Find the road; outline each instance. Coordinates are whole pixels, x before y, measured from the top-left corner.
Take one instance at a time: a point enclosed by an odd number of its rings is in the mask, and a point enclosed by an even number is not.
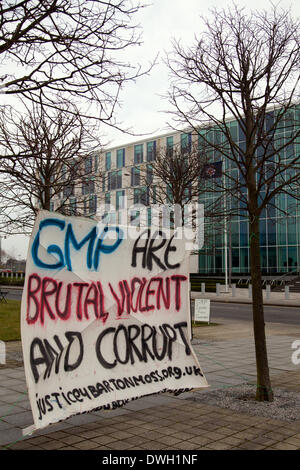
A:
[[[6,297],[6,298],[10,300],[21,300],[22,294],[22,289],[20,289],[6,288],[6,286],[2,286],[1,289],[3,291],[8,293]]]
[[[211,321],[214,322],[221,318],[226,318],[241,321],[252,321],[252,308],[251,304],[222,303],[220,302],[211,302]],[[288,324],[300,326],[300,308],[294,307],[268,306],[264,306],[265,316],[265,321],[267,322]]]
[[[252,312],[250,304],[227,303],[215,302],[211,302],[211,322],[216,321],[221,318],[226,318],[239,321],[252,321]],[[265,318],[266,322],[280,323],[300,326],[300,308],[294,307],[265,306]],[[22,289],[7,289],[8,293],[7,298],[13,300],[21,300],[22,293]],[[4,286],[2,290],[5,290]]]

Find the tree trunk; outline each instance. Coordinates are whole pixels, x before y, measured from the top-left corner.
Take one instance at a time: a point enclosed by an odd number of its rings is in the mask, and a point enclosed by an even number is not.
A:
[[[232,236],[231,223],[231,219],[229,219],[229,257],[228,261],[229,267],[229,286],[231,289],[232,285]]]
[[[273,401],[273,392],[271,386],[269,371],[266,342],[263,301],[262,282],[261,270],[260,253],[259,228],[259,217],[256,215],[252,215],[250,222],[250,262],[252,289],[252,301],[253,317],[254,335],[256,356],[257,374],[257,384],[256,399],[260,401]]]
[[[43,209],[49,211],[50,211],[51,194],[50,185],[50,181],[45,181],[44,188],[44,200]]]

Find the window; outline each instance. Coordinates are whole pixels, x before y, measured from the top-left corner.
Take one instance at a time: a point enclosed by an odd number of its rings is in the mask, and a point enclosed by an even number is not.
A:
[[[243,247],[247,247],[249,243],[248,227],[248,223],[245,221],[241,221],[240,224],[240,246]]]
[[[108,190],[116,189],[116,172],[112,172],[108,174]]]
[[[69,186],[65,186],[63,190],[63,194],[64,198],[67,198],[73,195],[74,193],[74,186],[72,185],[67,185]]]
[[[152,183],[153,179],[153,169],[152,165],[147,165],[146,178],[147,183],[148,185]]]
[[[237,140],[237,136],[238,130],[236,122],[234,122],[229,124],[230,132],[231,137],[234,142],[238,141]]]
[[[82,195],[88,194],[89,192],[89,186],[87,181],[85,179],[82,183]]]
[[[97,209],[97,196],[95,195],[91,195],[89,199],[89,214],[95,214]]]
[[[111,152],[107,152],[105,156],[105,170],[108,171],[111,169]]]
[[[190,183],[188,186],[189,187],[184,188],[183,195],[183,202],[188,203],[190,201],[192,194],[192,187]]]
[[[246,138],[245,140],[245,121],[244,119],[240,119],[242,120],[238,122],[238,137],[240,142],[243,141],[245,142]]]
[[[140,169],[138,168],[132,167],[131,170],[131,186],[139,186],[140,184]]]
[[[125,191],[123,190],[116,192],[116,210],[124,209],[125,205]]]
[[[248,248],[241,248],[240,251],[240,268],[241,272],[248,272],[249,270],[249,255]]]
[[[139,144],[134,146],[134,163],[136,163],[138,164],[143,162],[143,144]]]
[[[288,241],[288,245],[295,245],[297,244],[296,227],[296,217],[288,217],[287,220],[287,229]]]
[[[140,211],[130,211],[130,225],[136,226],[140,226]]]
[[[91,194],[95,192],[95,187],[94,180],[91,178],[87,179],[85,179],[82,184],[82,194],[84,195]]]
[[[166,194],[167,198],[166,196],[167,202],[168,204],[172,204],[173,202],[173,193],[172,189],[170,185],[167,185],[166,190]]]
[[[147,162],[155,160],[156,148],[156,141],[150,141],[152,142],[147,142]]]
[[[62,165],[61,179],[64,181],[66,178],[67,173],[67,169],[66,165]]]
[[[138,188],[134,189],[134,204],[138,204],[149,205],[149,196],[147,188],[143,188],[145,187],[141,188]]]
[[[122,188],[122,171],[120,170],[118,171],[114,171],[109,173],[108,176],[108,190],[118,189]]]
[[[84,215],[87,215],[87,211],[88,213],[87,208],[87,200],[85,197],[83,203]]]
[[[125,166],[125,150],[124,148],[122,149],[117,150],[117,160],[116,164],[117,168],[121,168]]]
[[[278,266],[280,271],[282,272],[286,272],[287,270],[287,248],[286,246],[284,247],[278,247]]]
[[[156,193],[156,186],[153,186],[152,189],[152,202],[153,204],[157,204]]]
[[[288,248],[288,267],[292,268],[294,271],[297,267],[297,248],[296,246],[292,247],[290,245]]]
[[[206,145],[205,138],[205,134],[202,130],[198,135],[198,151],[202,153],[206,151],[207,146]]]
[[[234,247],[238,247],[239,245],[239,223],[237,222],[231,222],[231,245]],[[244,227],[243,228],[244,230]]]
[[[74,197],[70,198],[70,215],[76,215],[76,199],[77,198]]]
[[[260,244],[261,246],[265,246],[266,244],[266,238],[267,234],[266,227],[266,221],[265,219],[261,219],[259,223],[260,237]]]
[[[85,172],[86,174],[90,174],[92,171],[92,156],[88,156],[85,161]]]
[[[111,201],[111,198],[110,193],[105,193],[105,205],[110,205]]]
[[[275,220],[269,219],[267,219],[267,238],[268,244],[269,246],[276,245],[276,229]]]
[[[103,214],[102,219],[102,223],[110,225],[111,224],[116,224],[116,213],[114,212],[110,213],[107,213]]]
[[[167,155],[170,155],[171,156],[173,152],[173,136],[169,136],[171,137],[167,137],[166,142],[166,149]]]
[[[182,153],[186,152],[190,152],[191,148],[191,134],[189,133],[183,133],[185,134],[181,134],[181,151]]]
[[[122,171],[120,170],[118,171],[117,172],[116,178],[116,182],[117,184],[116,189],[122,188]]]
[[[95,155],[94,158],[94,171],[97,172],[98,170],[98,162],[99,160],[98,155]]]

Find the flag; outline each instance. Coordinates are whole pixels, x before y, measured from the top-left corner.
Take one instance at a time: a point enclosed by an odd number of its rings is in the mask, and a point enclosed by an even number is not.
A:
[[[217,178],[222,176],[222,161],[218,161],[220,162],[216,162],[204,165],[201,175],[202,178],[204,179]]]

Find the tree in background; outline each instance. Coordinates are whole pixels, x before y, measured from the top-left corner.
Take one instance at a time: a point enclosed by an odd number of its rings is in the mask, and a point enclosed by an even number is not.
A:
[[[143,166],[141,173],[141,184],[145,190],[144,198],[149,205],[150,202],[164,206],[169,206],[172,211],[172,219],[175,226],[181,226],[185,218],[185,223],[193,221],[194,212],[188,213],[187,209],[189,204],[194,203],[199,201],[199,197],[205,189],[204,183],[205,179],[216,178],[220,176],[218,166],[212,162],[210,164],[210,158],[204,150],[199,151],[198,144],[192,144],[191,139],[191,135],[186,134],[184,144],[178,144],[155,151],[152,161]],[[209,167],[214,171],[213,175],[209,175]],[[178,210],[178,215],[174,209],[177,206]],[[132,172],[136,171],[133,167]]]
[[[143,74],[139,66],[134,66],[123,60],[124,51],[132,46],[139,45],[141,40],[138,27],[132,23],[132,19],[142,6],[139,2],[127,0],[92,1],[78,0],[3,0],[0,4],[0,80],[1,92],[9,96],[20,96],[24,99],[39,103],[41,101],[50,107],[59,109],[61,101],[56,100],[58,95],[65,100],[85,104],[85,113],[94,118],[110,124],[116,124],[112,121],[115,108],[118,103],[120,91],[126,82],[134,79]],[[73,112],[72,108],[62,109],[66,112]],[[93,103],[97,108],[90,108]],[[12,70],[8,74],[8,67]]]
[[[230,198],[231,206],[238,207],[249,223],[250,266],[252,287],[253,318],[257,369],[257,400],[271,401],[273,397],[268,364],[265,331],[260,253],[260,235],[259,222],[263,211],[278,206],[279,196],[285,193],[299,198],[299,191],[296,186],[299,179],[300,164],[299,147],[300,128],[299,124],[300,108],[294,105],[299,99],[299,71],[300,59],[299,36],[299,20],[293,20],[289,12],[274,7],[268,12],[253,11],[248,16],[243,9],[233,5],[226,10],[213,10],[208,18],[204,19],[205,30],[190,48],[185,48],[178,42],[174,42],[173,53],[169,55],[168,64],[174,80],[169,96],[175,116],[182,125],[192,127],[205,147],[209,146],[216,153],[228,164],[226,172],[214,189],[216,195]],[[233,136],[230,117],[238,123],[238,137]]]
[[[93,150],[100,145],[96,137],[94,126],[80,115],[75,106],[68,102],[61,102],[58,109],[53,111],[51,118],[43,105],[34,104],[28,109],[26,114],[18,112],[12,108],[7,108],[0,110],[0,154],[4,157],[0,160],[1,190],[1,207],[3,208],[1,216],[1,228],[4,233],[28,233],[32,228],[34,217],[39,209],[56,210],[70,215],[83,214],[86,195],[96,192],[97,176],[94,172],[95,168],[95,158]],[[64,111],[73,109],[71,113]]]

